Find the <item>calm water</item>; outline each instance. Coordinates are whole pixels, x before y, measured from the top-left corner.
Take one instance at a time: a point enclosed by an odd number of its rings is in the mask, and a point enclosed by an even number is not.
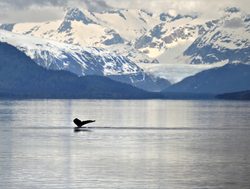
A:
[[[98,101],[76,100],[46,100],[44,101],[0,101],[0,188],[39,189],[69,188],[128,189],[212,189],[250,189],[250,102],[204,101]],[[117,129],[96,128],[89,132],[74,133],[72,121],[75,117],[98,120],[91,126],[102,127],[113,127]]]

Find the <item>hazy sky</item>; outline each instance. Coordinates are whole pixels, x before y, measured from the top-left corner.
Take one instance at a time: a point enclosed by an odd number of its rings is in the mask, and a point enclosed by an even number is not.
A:
[[[64,14],[65,7],[82,7],[87,8],[91,10],[99,11],[105,9],[110,9],[111,7],[124,8],[132,8],[147,9],[151,11],[169,11],[183,13],[192,13],[194,12],[201,13],[207,17],[211,17],[216,15],[219,9],[231,6],[235,6],[239,7],[245,11],[250,13],[250,0],[0,0],[0,23],[15,22],[45,21],[61,18]]]

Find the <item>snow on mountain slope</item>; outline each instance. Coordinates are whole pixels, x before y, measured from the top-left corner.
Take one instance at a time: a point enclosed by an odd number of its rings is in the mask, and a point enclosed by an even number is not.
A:
[[[107,48],[110,50],[121,53],[135,62],[154,62],[154,59],[149,58],[148,56],[134,48],[130,45],[131,41],[129,40],[134,40],[145,32],[146,24],[143,20],[151,17],[143,11],[135,11],[121,10],[98,13],[90,12],[86,10],[81,10],[77,8],[69,8],[62,20],[39,23],[28,23],[6,24],[1,25],[0,28],[16,33],[25,34],[29,34],[38,37],[54,40],[60,42],[76,45]],[[132,50],[133,56],[128,52]]]
[[[59,70],[66,70],[76,74],[79,76],[90,75],[97,75],[106,76],[111,78],[115,80],[121,81],[146,90],[159,91],[164,87],[168,86],[169,82],[165,80],[163,87],[162,84],[163,82],[157,83],[159,78],[152,77],[145,74],[143,70],[138,66],[126,57],[111,53],[101,48],[84,48],[80,46],[75,45],[71,45],[54,41],[43,39],[26,35],[16,34],[8,31],[0,30],[0,41],[8,43],[16,47],[20,50],[24,52],[30,57],[38,64],[48,69]]]
[[[233,62],[248,62],[250,59],[250,16],[242,12],[236,8],[225,9],[225,16],[219,20],[218,20],[217,24],[202,35],[198,37],[194,43],[184,52],[184,54],[191,57],[191,64],[210,64],[219,62],[224,61]]]
[[[195,40],[201,31],[199,25],[203,22],[195,17],[186,15],[184,16],[179,15],[175,17],[168,15],[168,20],[164,17],[166,21],[160,23],[160,24],[156,25],[151,29],[144,35],[137,39],[135,43],[135,47],[141,51],[145,53],[150,57],[154,58],[158,58],[168,50],[185,43],[189,43]]]
[[[110,53],[100,48],[84,48],[79,46],[66,44],[34,37],[17,34],[1,30],[0,33],[0,39],[2,42],[6,42],[18,48],[23,51],[40,65],[46,68],[51,69],[67,70],[77,74],[78,75],[114,75],[129,74],[136,73],[142,71],[138,66],[125,57],[118,55],[114,53]]]
[[[73,9],[68,9],[63,19],[44,23],[24,23],[1,25],[0,28],[8,30],[16,33],[25,34],[29,34],[35,36],[54,40],[65,43],[84,46],[104,47],[121,54],[129,58],[136,63],[156,63],[158,56],[165,52],[166,48],[171,48],[188,39],[189,40],[196,32],[196,26],[198,21],[195,17],[187,15],[179,15],[173,16],[163,13],[153,13],[143,10],[130,10],[120,9],[101,12],[90,12],[86,10],[81,10],[77,8],[71,8]]]
[[[128,9],[130,10],[122,9],[119,10],[107,11],[99,13],[95,13],[95,15],[105,27],[111,27],[115,30],[125,39],[132,42],[134,41],[140,36],[146,33],[147,29],[152,27],[158,23],[159,21],[156,15],[153,14],[144,10]]]
[[[100,47],[101,41],[105,37],[109,37],[109,31],[97,23],[96,18],[87,11],[81,11],[77,9],[70,9],[66,12],[65,16],[62,20],[46,22],[47,23],[19,23],[14,25],[11,31],[15,33],[25,34],[29,34],[38,37],[55,40],[61,42],[77,45],[90,46],[96,46]]]
[[[250,20],[250,16],[234,7],[225,10],[223,17],[216,20],[206,21],[197,16],[189,15],[182,15],[178,14],[174,16],[167,13],[150,12],[143,10],[132,10],[121,9],[99,12],[92,12],[75,8],[68,9],[63,19],[44,23],[29,23],[7,24],[0,25],[0,28],[17,33],[28,34],[35,36],[75,45],[101,47],[128,57],[135,63],[147,63],[158,62],[157,59],[161,62],[169,62],[167,63],[177,62],[173,58],[173,54],[180,54],[185,57],[178,60],[182,61],[189,60],[192,64],[207,63],[212,63],[224,61],[233,50],[234,57],[242,57],[247,53],[249,45]],[[240,60],[240,58],[235,59]]]

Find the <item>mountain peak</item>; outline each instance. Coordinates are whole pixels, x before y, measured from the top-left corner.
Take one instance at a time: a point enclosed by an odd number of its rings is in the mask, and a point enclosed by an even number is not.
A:
[[[92,24],[96,24],[95,22],[84,13],[84,11],[83,11],[78,8],[68,8],[66,14],[64,18],[64,20],[58,29],[59,32],[65,32],[69,31],[72,27],[71,28],[71,23],[72,21],[76,21],[81,22],[86,25]]]
[[[95,22],[92,21],[94,20],[92,20],[84,14],[84,12],[78,8],[69,8],[67,12],[64,20],[67,21],[80,21],[87,25]]]

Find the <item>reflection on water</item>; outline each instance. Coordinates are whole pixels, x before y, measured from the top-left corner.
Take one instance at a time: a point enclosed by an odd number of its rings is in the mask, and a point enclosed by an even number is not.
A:
[[[87,188],[133,188],[137,189],[144,188],[188,188],[250,188],[250,106],[250,102],[202,101],[104,101],[70,100],[46,100],[44,101],[0,101],[0,188]],[[75,117],[98,120],[92,126],[97,127],[90,132],[73,132],[73,125],[72,121]]]

